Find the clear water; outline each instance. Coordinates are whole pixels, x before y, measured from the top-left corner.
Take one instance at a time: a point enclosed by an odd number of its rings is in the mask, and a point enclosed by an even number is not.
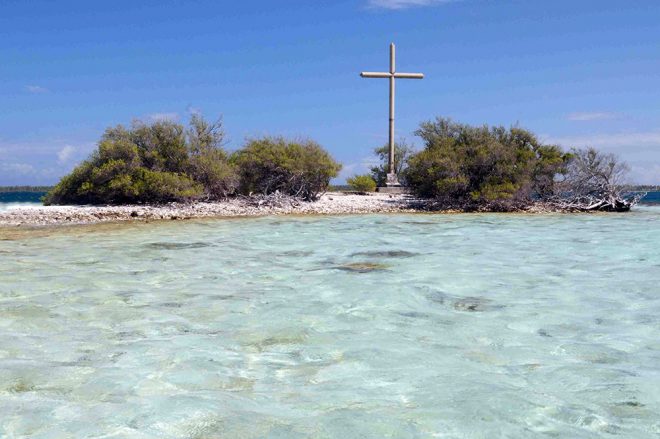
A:
[[[585,215],[392,215],[243,219],[100,226],[34,231],[0,229],[0,437],[207,438],[417,438],[557,437],[562,438],[658,438],[660,424],[660,207],[641,207],[629,214]]]

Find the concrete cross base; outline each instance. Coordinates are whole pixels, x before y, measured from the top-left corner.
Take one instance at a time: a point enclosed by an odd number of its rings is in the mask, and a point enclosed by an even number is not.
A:
[[[383,187],[379,187],[375,190],[380,193],[395,194],[404,194],[409,192],[408,188],[401,186],[385,186]]]
[[[397,187],[401,186],[400,181],[399,183],[398,177],[396,173],[388,173],[386,179],[386,186],[389,187]]]

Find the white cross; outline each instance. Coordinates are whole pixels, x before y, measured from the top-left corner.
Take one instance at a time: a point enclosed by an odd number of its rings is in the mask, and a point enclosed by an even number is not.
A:
[[[395,69],[395,45],[391,42],[390,49],[390,72],[363,72],[359,75],[364,78],[389,78],[389,154],[388,163],[387,186],[400,186],[396,173],[395,163],[394,134],[395,82],[395,78],[410,79],[424,79],[423,73],[397,73]]]

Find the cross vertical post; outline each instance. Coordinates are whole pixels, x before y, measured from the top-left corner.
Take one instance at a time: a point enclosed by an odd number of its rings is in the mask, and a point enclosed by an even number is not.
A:
[[[395,150],[394,141],[395,109],[395,47],[394,43],[390,43],[390,64],[389,93],[390,91],[389,100],[389,146],[388,169],[388,174],[395,174],[396,174],[395,159]],[[392,183],[398,185],[398,178],[392,178]],[[388,175],[388,185],[390,185],[390,179]]]
[[[390,43],[390,67],[389,72],[362,72],[360,76],[366,78],[389,78],[389,140],[388,169],[386,187],[395,187],[400,186],[396,172],[395,159],[394,125],[395,121],[395,78],[410,79],[424,79],[423,73],[396,73],[395,47],[394,43]]]

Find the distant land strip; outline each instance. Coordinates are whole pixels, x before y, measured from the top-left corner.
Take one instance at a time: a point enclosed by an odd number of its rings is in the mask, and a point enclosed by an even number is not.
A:
[[[624,191],[629,191],[650,192],[656,192],[660,191],[660,185],[622,185],[621,188]]]
[[[53,186],[0,186],[0,193],[26,192],[35,193],[47,192],[51,190]]]

